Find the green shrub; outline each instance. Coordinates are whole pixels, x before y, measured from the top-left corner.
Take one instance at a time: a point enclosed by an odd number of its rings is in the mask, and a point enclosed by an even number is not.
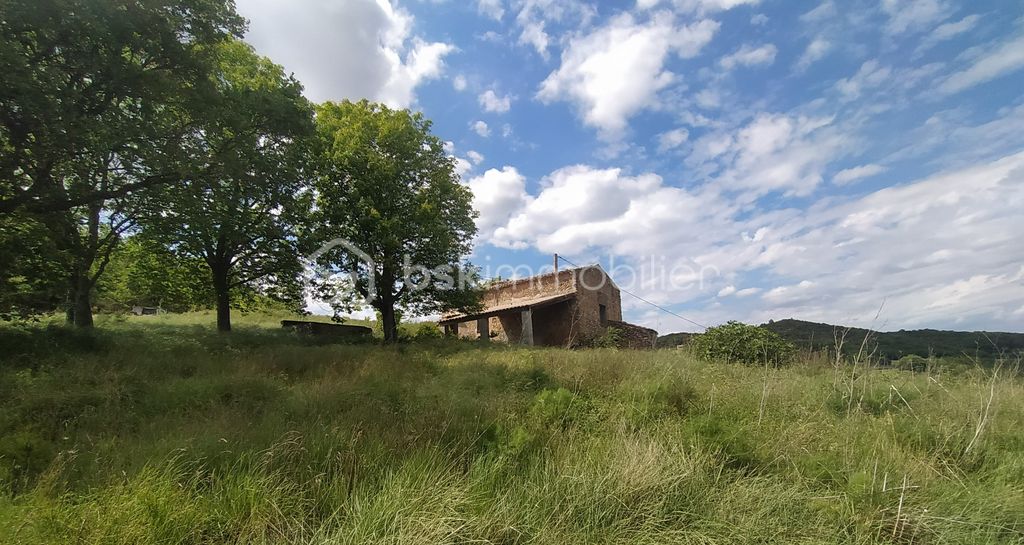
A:
[[[796,351],[795,346],[785,340],[776,333],[765,328],[745,324],[735,321],[730,321],[723,325],[707,329],[703,334],[697,335],[689,342],[696,354],[708,360],[745,363],[746,364],[770,364],[777,366],[790,362]]]
[[[902,357],[894,362],[893,363],[894,367],[904,370],[916,372],[923,372],[927,370],[929,365],[929,360],[917,355],[910,354]]]
[[[592,345],[596,348],[619,348],[623,342],[622,333],[620,329],[613,327],[607,327],[601,335],[597,337],[592,341]]]

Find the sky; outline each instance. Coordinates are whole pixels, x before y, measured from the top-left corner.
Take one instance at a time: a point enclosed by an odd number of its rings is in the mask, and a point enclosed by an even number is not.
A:
[[[600,263],[624,290],[672,311],[675,316],[625,293],[622,298],[624,319],[668,333],[736,320],[753,323],[792,318],[890,330],[919,328],[1024,331],[1024,72],[1024,3],[1016,1],[888,0],[853,1],[711,0],[645,0],[597,3],[568,0],[237,0],[238,11],[251,21],[246,41],[300,79],[310,100],[368,99],[424,112],[456,160],[460,177],[473,192],[479,232],[471,259],[488,276],[517,277],[551,264],[554,252],[577,264]]]

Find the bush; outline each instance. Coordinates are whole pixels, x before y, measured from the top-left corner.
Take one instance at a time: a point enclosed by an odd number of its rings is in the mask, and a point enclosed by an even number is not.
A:
[[[613,327],[607,327],[601,335],[595,338],[592,343],[594,348],[617,348],[621,347],[623,340],[622,332],[620,329]]]
[[[796,353],[795,346],[785,340],[776,333],[765,328],[749,325],[734,321],[730,321],[723,325],[707,329],[705,333],[696,336],[689,342],[696,354],[706,359],[749,364],[761,364],[768,363],[776,366],[788,363]]]

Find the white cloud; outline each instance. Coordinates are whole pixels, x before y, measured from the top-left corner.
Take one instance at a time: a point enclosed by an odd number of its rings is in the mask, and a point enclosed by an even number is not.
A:
[[[751,25],[760,26],[766,25],[770,20],[768,16],[762,13],[758,13],[751,17],[750,22]]]
[[[678,128],[659,134],[658,137],[658,152],[665,152],[679,147],[688,140],[689,133],[686,129]]]
[[[464,179],[467,174],[471,171],[473,167],[471,163],[466,159],[457,156],[453,156],[455,163],[455,171],[460,179]]]
[[[842,94],[845,100],[853,100],[860,97],[861,93],[866,90],[877,87],[888,80],[892,72],[890,68],[886,67],[880,66],[877,60],[872,59],[863,63],[856,74],[848,78],[841,79],[835,84],[835,88]]]
[[[729,296],[737,292],[736,288],[732,285],[729,285],[718,291],[717,296],[721,298]]]
[[[739,298],[748,297],[757,294],[762,290],[759,288],[753,287],[749,288],[741,289],[735,292],[735,296]]]
[[[464,76],[460,74],[455,77],[452,81],[453,89],[460,92],[466,89],[468,84],[467,80]]]
[[[481,120],[479,120],[471,124],[471,127],[479,136],[487,138],[490,134],[490,129],[487,123]]]
[[[441,42],[428,42],[412,34],[415,19],[408,13],[395,7],[387,0],[352,0],[340,3],[323,0],[295,0],[291,2],[272,0],[238,0],[238,11],[251,21],[245,38],[262,54],[269,56],[295,74],[304,84],[307,96],[315,101],[365,98],[383,102],[394,107],[408,107],[416,101],[415,89],[424,82],[440,77],[444,68],[443,58],[455,49],[453,45]]]
[[[700,13],[705,14],[730,10],[737,7],[745,5],[756,5],[760,3],[760,0],[674,0],[673,2],[677,8],[683,11]]]
[[[487,112],[504,113],[509,111],[511,103],[511,97],[506,95],[502,97],[497,95],[494,91],[489,89],[478,96],[479,103]]]
[[[943,41],[950,39],[973,29],[981,19],[980,15],[973,14],[964,17],[958,21],[943,24],[935,28],[922,42],[918,49],[919,52],[927,49]]]
[[[497,21],[501,21],[504,15],[504,9],[502,0],[478,0],[477,4],[479,13],[483,14]]]
[[[886,29],[889,33],[896,34],[910,31],[916,32],[925,30],[947,18],[952,10],[948,3],[943,0],[882,0],[881,5],[883,11],[889,18]]]
[[[500,170],[490,169],[480,175],[469,180],[468,185],[474,196],[473,201],[473,206],[479,213],[476,223],[479,232],[477,236],[484,240],[492,238],[494,229],[508,223],[510,217],[521,209],[529,200],[525,189],[527,180],[514,167],[506,166]]]
[[[703,136],[696,141],[687,161],[688,166],[701,169],[726,191],[743,192],[745,201],[751,201],[767,193],[780,192],[789,195],[808,195],[821,183],[826,166],[850,147],[850,139],[834,126],[830,118],[761,113],[747,124],[731,132],[714,132]]]
[[[531,45],[545,61],[549,58],[548,47],[551,41],[546,29],[547,22],[560,23],[574,20],[581,26],[585,26],[596,14],[596,10],[590,3],[577,0],[519,0],[519,11],[516,17],[516,22],[521,30],[518,40],[519,45]]]
[[[833,17],[838,13],[835,5],[832,0],[826,0],[811,10],[801,15],[800,20],[805,23],[814,24],[818,24]]]
[[[811,65],[825,57],[832,48],[832,43],[820,36],[810,42],[804,52],[799,59],[797,63],[797,69],[801,71],[805,70]]]
[[[939,87],[939,91],[946,94],[954,94],[975,86],[995,79],[1010,73],[1024,68],[1024,36],[1019,36],[1013,39],[1003,42],[980,56],[967,68],[948,77]]]
[[[833,178],[833,183],[837,185],[845,185],[857,180],[868,177],[874,176],[886,171],[886,167],[876,164],[867,164],[842,170],[835,174]]]
[[[569,101],[577,105],[586,124],[597,128],[604,139],[613,140],[621,136],[631,116],[641,110],[655,106],[658,92],[677,79],[674,74],[664,69],[665,61],[671,53],[683,58],[694,57],[711,40],[719,26],[717,22],[704,20],[685,26],[677,25],[672,14],[662,12],[653,15],[647,23],[637,22],[632,15],[625,13],[612,18],[605,26],[571,40],[563,52],[560,67],[549,75],[540,86],[537,96],[542,102]]]
[[[484,156],[478,152],[474,150],[469,150],[466,155],[469,159],[474,165],[478,165],[484,161]]]
[[[729,71],[739,66],[744,66],[748,67],[762,65],[769,65],[773,63],[778,49],[772,44],[763,45],[755,48],[745,44],[740,48],[731,54],[724,57],[719,60],[719,66],[724,70]]]
[[[547,50],[549,42],[549,37],[545,31],[543,23],[533,21],[524,25],[518,40],[520,44],[532,46],[545,60],[550,57]]]

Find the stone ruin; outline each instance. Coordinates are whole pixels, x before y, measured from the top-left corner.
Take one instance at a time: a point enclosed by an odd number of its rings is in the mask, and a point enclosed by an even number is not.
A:
[[[611,327],[619,329],[622,348],[653,348],[657,335],[656,331],[622,321],[620,290],[600,266],[592,265],[578,268],[560,270],[525,278],[498,282],[488,287],[482,298],[483,309],[472,314],[452,313],[444,315],[439,322],[446,334],[460,337],[531,345],[572,347],[589,345],[599,338]]]

